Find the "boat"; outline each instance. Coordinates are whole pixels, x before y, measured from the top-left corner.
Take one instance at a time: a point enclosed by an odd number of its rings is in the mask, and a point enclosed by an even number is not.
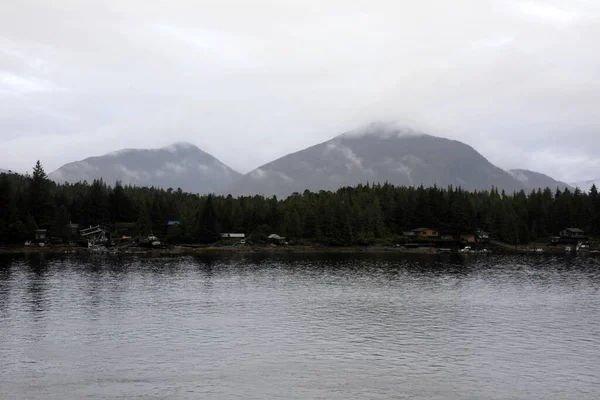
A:
[[[466,246],[465,248],[459,250],[459,253],[466,254],[474,254],[475,252],[470,246]]]
[[[579,242],[576,248],[576,252],[588,252],[590,251],[590,247],[589,243],[583,242]]]
[[[141,246],[146,247],[155,248],[160,247],[163,245],[162,244],[158,238],[159,237],[157,237],[151,233],[150,235],[149,235],[145,238],[140,240],[139,243]]]

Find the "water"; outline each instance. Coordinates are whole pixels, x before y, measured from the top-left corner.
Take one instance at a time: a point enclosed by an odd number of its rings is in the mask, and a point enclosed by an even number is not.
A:
[[[0,257],[0,399],[167,399],[600,399],[600,258],[503,258],[498,256],[467,259],[379,255],[189,257],[177,258],[51,257]]]

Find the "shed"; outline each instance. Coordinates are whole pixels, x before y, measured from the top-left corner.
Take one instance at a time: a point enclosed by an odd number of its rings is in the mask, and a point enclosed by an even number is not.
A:
[[[47,230],[45,229],[39,229],[35,231],[35,240],[38,241],[43,241],[46,239],[47,235]]]
[[[69,231],[71,235],[76,235],[79,231],[79,224],[68,223],[67,228]]]
[[[268,239],[272,241],[278,243],[284,243],[286,238],[278,235],[276,234],[272,234],[268,236]]]

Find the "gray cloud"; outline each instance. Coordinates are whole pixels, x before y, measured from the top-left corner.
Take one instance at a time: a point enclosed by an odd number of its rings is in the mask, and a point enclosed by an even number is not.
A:
[[[375,120],[394,121],[421,131],[465,141],[502,168],[530,168],[567,181],[596,178],[600,173],[600,113],[596,107],[600,102],[600,54],[595,50],[600,36],[600,3],[582,0],[459,0],[455,1],[327,0],[187,1],[152,2],[144,1],[25,0],[3,4],[0,23],[0,167],[25,171],[40,157],[48,171],[70,161],[129,147],[152,147],[189,140],[241,172]]]

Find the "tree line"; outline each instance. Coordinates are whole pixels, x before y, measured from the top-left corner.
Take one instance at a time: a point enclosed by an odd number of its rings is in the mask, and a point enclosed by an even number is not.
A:
[[[508,194],[497,190],[468,192],[458,188],[397,187],[390,184],[363,184],[332,191],[294,193],[286,199],[258,196],[239,197],[191,194],[181,190],[126,186],[118,182],[110,185],[103,181],[57,184],[49,179],[38,161],[31,175],[0,174],[0,243],[19,244],[32,239],[37,229],[46,229],[52,237],[68,241],[75,236],[69,227],[71,223],[84,227],[100,225],[113,231],[126,227],[137,235],[153,233],[162,239],[174,243],[212,243],[219,240],[221,232],[244,232],[252,241],[264,242],[269,234],[276,233],[298,243],[319,243],[325,245],[338,246],[400,243],[403,239],[402,233],[419,227],[428,227],[455,236],[481,229],[490,232],[499,240],[510,244],[525,243],[555,235],[565,227],[578,227],[593,235],[600,235],[600,197],[595,186],[588,192],[577,190],[542,189]],[[174,233],[167,228],[168,221],[179,221],[178,229]]]

